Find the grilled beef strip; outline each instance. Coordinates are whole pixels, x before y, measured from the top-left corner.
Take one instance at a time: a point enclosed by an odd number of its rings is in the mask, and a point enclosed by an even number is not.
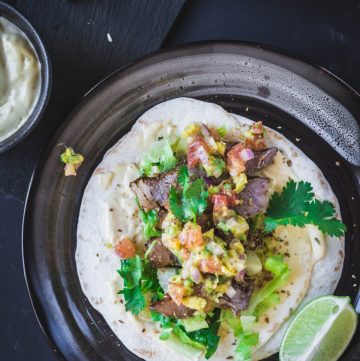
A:
[[[148,211],[157,207],[163,207],[167,208],[168,204],[169,191],[172,185],[176,186],[177,180],[178,169],[176,168],[172,170],[161,174],[156,177],[141,177],[134,181],[130,183],[130,187],[137,197],[138,197],[141,207],[147,211]]]
[[[266,210],[269,200],[268,191],[268,187],[270,180],[266,178],[256,177],[255,178],[249,179],[247,184],[244,189],[240,192],[239,196],[240,204],[234,207],[237,213],[245,218],[248,218]]]
[[[274,147],[271,147],[266,149],[258,151],[253,150],[254,156],[255,157],[251,159],[246,162],[246,174],[251,176],[252,175],[271,164],[274,158],[278,151],[278,148]]]
[[[249,278],[245,277],[243,282],[237,283],[234,279],[231,286],[237,291],[232,298],[225,294],[219,301],[218,307],[223,308],[231,308],[235,314],[238,314],[239,312],[248,308],[250,299],[254,288],[253,280]]]
[[[171,298],[168,294],[166,294],[163,299],[163,300],[155,302],[150,305],[150,310],[155,311],[164,315],[168,317],[174,317],[178,319],[188,318],[194,314],[195,310],[190,309],[183,305],[177,305]]]
[[[151,263],[154,268],[175,267],[180,267],[180,263],[176,257],[162,242],[160,238],[153,238],[147,242],[145,246],[149,251],[147,257]]]

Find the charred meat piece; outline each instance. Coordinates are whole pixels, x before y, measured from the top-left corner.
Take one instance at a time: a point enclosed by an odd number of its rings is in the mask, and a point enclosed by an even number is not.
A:
[[[228,244],[232,243],[231,242],[234,238],[233,234],[230,232],[226,233],[223,231],[217,228],[216,227],[214,231],[215,235],[215,236],[219,237],[223,240]]]
[[[263,234],[261,230],[252,229],[251,228],[247,234],[247,246],[250,250],[254,250],[258,248],[263,247]]]
[[[170,296],[166,294],[163,299],[163,300],[155,302],[150,305],[150,310],[155,311],[164,315],[168,317],[174,317],[178,319],[188,318],[194,314],[195,310],[188,308],[183,305],[178,305],[172,300]]]
[[[138,178],[138,179],[130,183],[130,187],[138,199],[141,206],[145,211],[148,211],[157,207],[157,204],[152,196],[150,186],[147,184],[146,179],[148,178]]]
[[[221,299],[220,297],[218,306],[222,308],[231,308],[235,314],[238,314],[239,312],[248,308],[249,303],[254,287],[253,281],[246,277],[242,283],[238,283],[233,281],[231,285],[234,289],[236,291],[232,297],[229,297],[226,293]]]
[[[266,149],[258,151],[253,151],[255,157],[251,159],[246,162],[246,174],[249,175],[254,175],[255,173],[271,164],[276,154],[277,154],[278,148],[274,147],[271,147]]]
[[[153,238],[145,244],[148,251],[147,259],[148,258],[154,268],[173,267],[180,266],[179,262],[175,255],[166,247],[165,247],[160,238]]]
[[[266,210],[269,200],[268,193],[268,189],[269,179],[265,178],[256,177],[249,180],[243,191],[240,192],[239,196],[240,204],[235,207],[236,212],[244,218],[248,218]]]
[[[168,172],[163,173],[156,177],[152,178],[146,177],[142,177],[130,183],[130,187],[138,198],[140,203],[141,207],[147,211],[156,208],[157,206],[166,207],[168,203],[168,197],[170,188],[173,184],[175,186],[177,182],[177,174],[178,170],[175,169]]]
[[[197,224],[201,226],[202,232],[203,233],[207,232],[208,231],[213,228],[214,225],[213,224],[211,214],[207,213],[203,213],[201,216],[197,217]]]

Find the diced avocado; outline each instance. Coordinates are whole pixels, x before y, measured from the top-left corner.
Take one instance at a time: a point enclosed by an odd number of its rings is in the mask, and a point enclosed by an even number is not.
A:
[[[240,193],[245,187],[248,181],[247,182],[247,177],[245,173],[241,173],[239,176],[233,177],[232,176],[233,181],[235,184],[235,190],[234,188],[235,193]]]
[[[182,304],[187,307],[195,310],[202,311],[205,309],[207,302],[205,299],[197,296],[189,296],[191,297],[187,297],[182,300]]]

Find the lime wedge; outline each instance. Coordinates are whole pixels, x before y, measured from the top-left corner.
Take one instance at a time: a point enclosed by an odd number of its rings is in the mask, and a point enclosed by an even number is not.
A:
[[[357,316],[352,305],[349,297],[325,296],[315,299],[303,307],[295,316],[291,322],[284,336],[280,350],[280,361],[334,361],[338,359],[351,341],[357,325]]]

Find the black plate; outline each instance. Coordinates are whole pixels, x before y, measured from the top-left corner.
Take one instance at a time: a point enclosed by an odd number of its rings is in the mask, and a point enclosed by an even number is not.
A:
[[[156,104],[175,97],[184,96],[193,97],[217,103],[231,111],[255,119],[262,119],[266,125],[274,128],[281,127],[280,131],[303,150],[322,170],[329,181],[340,202],[343,218],[349,229],[346,238],[346,254],[343,274],[336,292],[340,295],[349,295],[354,300],[358,288],[356,284],[360,276],[359,255],[359,231],[355,224],[360,224],[359,206],[360,202],[359,189],[353,167],[343,159],[320,137],[293,116],[293,92],[303,94],[304,104],[300,104],[306,108],[306,92],[310,92],[318,108],[309,110],[318,111],[320,119],[323,113],[320,108],[328,106],[323,101],[324,93],[331,102],[336,100],[339,107],[346,107],[356,119],[360,119],[359,96],[342,82],[324,70],[288,56],[256,45],[233,42],[193,44],[161,52],[117,72],[100,84],[88,94],[50,141],[40,160],[34,173],[28,195],[23,225],[23,252],[25,273],[33,305],[40,323],[50,343],[60,358],[70,360],[135,360],[139,359],[124,348],[114,335],[99,313],[92,308],[82,292],[77,275],[74,255],[76,247],[76,226],[82,194],[92,172],[106,151],[129,130],[134,121],[145,111]],[[58,158],[62,148],[57,145],[64,143],[73,146],[86,157],[77,177],[65,178]],[[358,343],[360,336],[358,331],[352,344]],[[319,119],[326,122],[332,120]]]

